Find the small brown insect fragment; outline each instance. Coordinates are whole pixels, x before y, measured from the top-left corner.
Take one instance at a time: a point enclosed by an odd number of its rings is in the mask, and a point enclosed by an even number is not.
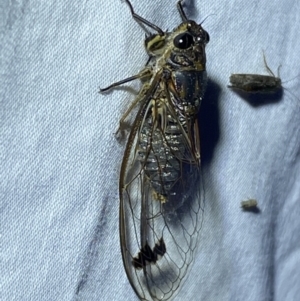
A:
[[[242,209],[246,210],[250,210],[256,208],[257,208],[257,204],[258,204],[257,200],[253,199],[249,199],[245,201],[240,202],[242,203],[241,204]]]

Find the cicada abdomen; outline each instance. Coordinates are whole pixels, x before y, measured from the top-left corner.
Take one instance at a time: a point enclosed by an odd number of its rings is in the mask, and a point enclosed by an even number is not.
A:
[[[200,144],[197,120],[197,115],[207,84],[205,47],[210,37],[200,24],[186,18],[180,0],[177,5],[183,22],[171,32],[164,32],[155,25],[135,14],[129,1],[126,1],[130,7],[133,18],[159,32],[146,37],[145,47],[149,55],[149,60],[145,68],[137,75],[116,83],[101,91],[106,90],[134,79],[141,78],[143,85],[136,99],[122,119],[123,121],[134,106],[139,108],[130,132],[121,168],[120,181],[120,238],[123,261],[128,278],[134,290],[141,300],[170,300],[176,293],[192,263],[202,222],[203,202],[203,195],[200,160]]]

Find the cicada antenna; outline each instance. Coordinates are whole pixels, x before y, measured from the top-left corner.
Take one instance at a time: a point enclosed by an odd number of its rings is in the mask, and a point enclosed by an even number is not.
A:
[[[217,14],[214,13],[212,14],[208,14],[210,15],[206,16],[202,22],[200,22],[200,25],[202,25],[208,18],[209,17]]]

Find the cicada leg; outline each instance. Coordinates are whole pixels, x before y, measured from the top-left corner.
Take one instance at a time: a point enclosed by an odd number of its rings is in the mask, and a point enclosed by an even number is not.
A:
[[[184,22],[188,20],[184,11],[182,5],[183,0],[179,0],[177,3],[177,8],[179,12],[181,17]]]
[[[137,79],[142,79],[151,76],[152,74],[151,70],[147,68],[145,68],[137,74],[133,76],[126,78],[120,81],[114,83],[104,88],[100,88],[99,93],[102,93],[112,89],[116,87],[126,83]]]
[[[148,68],[146,67],[137,74],[133,76],[124,79],[120,81],[114,83],[104,88],[100,88],[99,93],[103,93],[128,82],[138,79],[142,80],[147,78],[151,78],[152,74],[152,71]],[[126,128],[125,124],[125,120],[133,109],[140,101],[144,96],[147,90],[149,85],[145,82],[141,90],[135,99],[130,105],[130,106],[122,116],[119,122],[119,126],[115,134],[117,135],[120,131],[122,128]]]
[[[148,26],[156,31],[161,35],[163,36],[164,34],[163,30],[159,28],[159,27],[143,18],[135,13],[131,4],[129,0],[125,0],[125,1],[128,5],[130,9],[131,13],[132,16],[137,23],[144,24]]]
[[[142,88],[141,90],[133,102],[131,103],[129,107],[122,116],[119,122],[119,127],[117,130],[116,134],[118,134],[121,129],[124,128],[125,120],[128,116],[130,113],[134,108],[144,97],[149,88],[149,84],[145,83]]]

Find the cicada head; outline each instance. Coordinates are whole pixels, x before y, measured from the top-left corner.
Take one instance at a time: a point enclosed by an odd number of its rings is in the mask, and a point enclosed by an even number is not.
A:
[[[192,69],[201,70],[205,70],[206,58],[205,51],[205,47],[209,40],[209,34],[202,28],[201,24],[197,24],[195,21],[189,20],[182,23],[171,32],[167,32],[162,35],[160,34],[155,34],[145,39],[145,48],[150,57],[161,57],[166,61],[177,65],[180,67],[195,67]]]

